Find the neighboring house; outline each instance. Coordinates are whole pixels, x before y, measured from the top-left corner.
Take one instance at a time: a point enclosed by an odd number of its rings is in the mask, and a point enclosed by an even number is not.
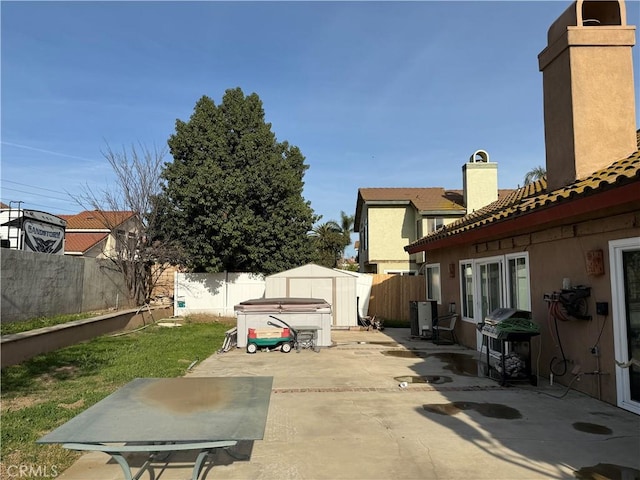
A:
[[[109,258],[120,252],[133,252],[135,249],[141,224],[139,218],[134,212],[126,211],[103,211],[94,210],[84,211],[75,215],[61,215],[67,222],[65,237],[65,255],[80,256],[98,258]]]
[[[363,273],[392,273],[416,275],[420,273],[425,263],[423,253],[408,255],[404,250],[404,246],[455,221],[467,213],[478,209],[511,192],[511,190],[497,190],[497,164],[489,161],[489,155],[484,151],[478,149],[471,157],[468,163],[463,166],[463,190],[446,190],[442,187],[422,188],[359,188],[354,223],[354,231],[359,232],[358,251],[359,271]]]
[[[465,345],[482,351],[482,336],[476,328],[494,308],[507,307],[530,311],[534,322],[540,326],[540,337],[534,337],[533,369],[545,378],[554,375],[555,381],[640,415],[640,135],[636,130],[632,53],[636,27],[626,25],[625,1],[594,2],[578,1],[571,5],[548,30],[548,45],[538,57],[543,79],[547,178],[537,181],[404,247],[411,256],[424,252],[434,274],[427,276],[427,285],[433,285],[441,314],[454,302],[463,321],[456,325],[458,339]],[[581,292],[589,294],[570,315],[567,305],[557,301],[560,292],[568,297]]]

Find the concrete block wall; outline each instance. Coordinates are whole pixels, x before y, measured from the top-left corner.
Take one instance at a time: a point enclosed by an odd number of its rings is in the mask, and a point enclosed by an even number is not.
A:
[[[20,251],[3,248],[0,252],[0,322],[20,321],[41,316],[51,316],[61,314],[70,314],[116,307],[116,301],[121,302],[121,307],[129,306],[124,280],[119,273],[107,267],[107,262],[94,259]]]

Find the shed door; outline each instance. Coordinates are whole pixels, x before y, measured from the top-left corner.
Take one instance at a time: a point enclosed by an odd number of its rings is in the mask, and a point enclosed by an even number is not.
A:
[[[288,296],[290,297],[323,299],[333,305],[333,278],[290,278],[288,281]]]
[[[288,297],[308,298],[323,299],[332,306],[332,323],[335,324],[334,305],[333,293],[334,287],[334,278],[288,278]]]

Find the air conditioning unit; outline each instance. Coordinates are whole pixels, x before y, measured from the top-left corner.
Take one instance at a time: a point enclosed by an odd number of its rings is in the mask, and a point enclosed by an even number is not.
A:
[[[432,332],[432,327],[433,321],[437,316],[437,300],[430,300],[428,301],[414,301],[410,302],[410,319],[411,335],[416,336],[421,336],[424,334],[430,335]]]

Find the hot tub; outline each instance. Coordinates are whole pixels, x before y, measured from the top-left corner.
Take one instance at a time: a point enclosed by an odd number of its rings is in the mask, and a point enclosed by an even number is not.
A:
[[[247,344],[248,328],[261,328],[268,327],[267,321],[274,321],[270,315],[281,319],[295,329],[297,327],[313,327],[317,328],[316,346],[321,347],[331,347],[331,305],[322,299],[304,298],[262,298],[244,301],[233,307],[237,318],[237,347],[244,348]]]

